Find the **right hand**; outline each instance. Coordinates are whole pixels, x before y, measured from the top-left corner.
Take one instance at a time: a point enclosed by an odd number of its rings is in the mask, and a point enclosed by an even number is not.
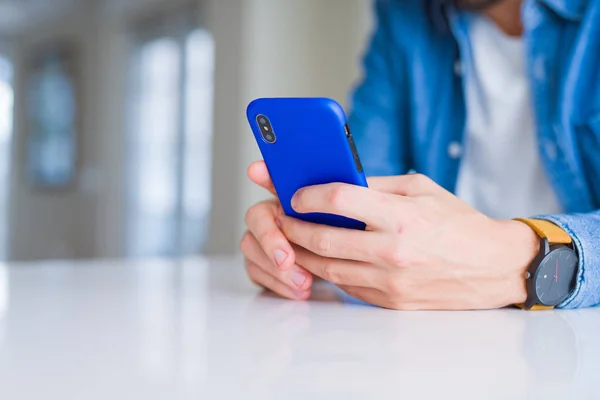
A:
[[[312,274],[301,267],[295,264],[295,253],[292,247],[276,223],[276,218],[284,214],[279,200],[275,198],[261,202],[251,207],[246,214],[246,225],[248,229],[241,242],[241,250],[245,257],[246,270],[251,280],[258,285],[274,292],[283,297],[295,300],[306,300],[310,295],[310,290],[313,280]],[[251,165],[248,170],[248,176],[253,182],[266,189],[276,196],[276,192],[265,164],[261,161]]]

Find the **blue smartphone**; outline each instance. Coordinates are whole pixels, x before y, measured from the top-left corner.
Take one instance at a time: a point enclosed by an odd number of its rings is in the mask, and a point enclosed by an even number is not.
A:
[[[286,215],[310,222],[351,229],[365,230],[365,223],[337,215],[319,213],[299,214],[292,209],[290,202],[293,195],[301,188],[314,185],[338,182],[367,187],[367,183],[359,157],[342,107],[334,100],[323,98],[265,98],[255,100],[247,107],[247,117],[272,179],[279,198]]]

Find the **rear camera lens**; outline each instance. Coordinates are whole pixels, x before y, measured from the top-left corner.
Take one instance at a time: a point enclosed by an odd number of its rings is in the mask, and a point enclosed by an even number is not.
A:
[[[274,144],[276,141],[276,136],[270,121],[265,115],[258,115],[256,118],[257,123],[261,133],[261,135],[264,141],[270,144]]]

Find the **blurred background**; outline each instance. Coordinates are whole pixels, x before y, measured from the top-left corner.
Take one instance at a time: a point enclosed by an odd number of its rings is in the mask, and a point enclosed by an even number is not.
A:
[[[245,119],[245,106],[256,97],[283,96],[327,96],[348,107],[348,96],[360,73],[360,57],[372,25],[371,1],[365,0],[0,0],[0,260],[166,257],[196,254],[236,254],[246,208],[267,195],[246,180],[246,166],[261,157]]]

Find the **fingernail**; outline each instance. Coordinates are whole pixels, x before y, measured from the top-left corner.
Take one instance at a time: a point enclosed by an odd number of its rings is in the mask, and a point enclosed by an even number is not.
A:
[[[288,254],[281,250],[276,250],[274,253],[274,258],[278,266],[279,266],[287,259],[288,255]]]
[[[294,210],[297,207],[298,203],[298,192],[295,194],[294,194],[291,200],[291,205]]]
[[[291,280],[297,287],[301,287],[306,281],[307,277],[302,273],[297,271],[293,271],[291,275]]]

